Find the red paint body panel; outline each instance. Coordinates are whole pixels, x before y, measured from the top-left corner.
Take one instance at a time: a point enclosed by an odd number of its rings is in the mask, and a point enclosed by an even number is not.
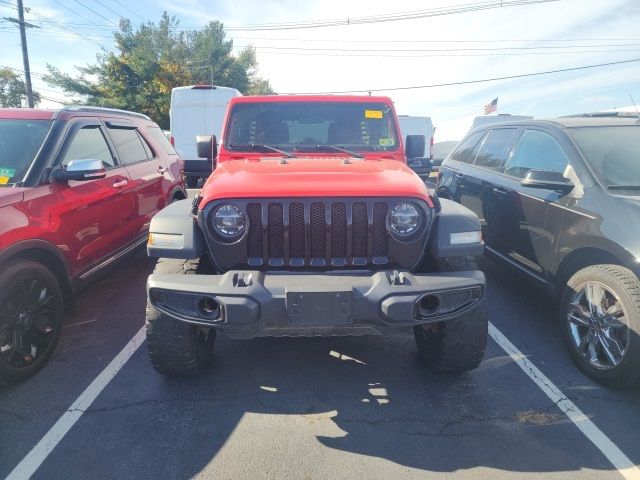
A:
[[[86,181],[52,182],[45,178],[34,187],[0,187],[0,264],[7,259],[6,251],[13,255],[14,251],[34,240],[48,244],[65,262],[70,277],[74,277],[93,268],[99,263],[114,256],[122,249],[145,236],[152,216],[165,206],[177,190],[184,191],[183,164],[179,156],[166,154],[146,131],[147,127],[155,127],[154,123],[146,119],[80,111],[63,111],[59,112],[25,109],[0,109],[0,119],[56,119],[56,123],[63,122],[62,137],[75,121],[114,119],[124,119],[134,123],[153,151],[155,158],[128,165],[108,169],[105,178]],[[53,150],[44,161],[53,162],[58,150]],[[125,182],[122,186],[113,186]]]
[[[201,209],[210,201],[229,198],[353,196],[379,196],[419,198],[434,206],[424,183],[407,165],[402,142],[399,138],[398,147],[395,151],[362,152],[364,159],[354,158],[347,154],[329,153],[298,154],[299,158],[287,159],[284,163],[280,154],[273,153],[228,151],[222,142],[218,149],[217,167],[207,181],[202,191],[203,200],[200,204]],[[387,104],[394,113],[397,126],[397,117],[390,98],[374,96],[285,95],[235,97],[230,100],[224,125],[227,125],[234,105],[248,103],[291,102],[375,102]],[[224,140],[226,126],[221,134]]]

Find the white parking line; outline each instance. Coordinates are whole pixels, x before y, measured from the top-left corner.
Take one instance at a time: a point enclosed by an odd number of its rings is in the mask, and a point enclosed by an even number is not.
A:
[[[561,392],[559,388],[532,363],[491,323],[489,323],[489,334],[496,342],[517,364],[529,377],[558,407],[576,426],[604,455],[625,479],[632,480],[640,480],[640,470],[602,431],[570,400]]]
[[[21,480],[30,478],[78,420],[115,376],[122,368],[143,342],[145,335],[145,327],[142,327],[123,349],[80,395],[74,402],[36,445],[12,471],[5,480]]]

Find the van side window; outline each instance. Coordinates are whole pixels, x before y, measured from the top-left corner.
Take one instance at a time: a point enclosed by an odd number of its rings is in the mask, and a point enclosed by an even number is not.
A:
[[[524,177],[527,172],[532,169],[558,172],[563,172],[568,164],[568,157],[563,149],[551,135],[538,130],[525,130],[517,145],[515,150],[505,169],[506,174],[520,178]]]
[[[467,163],[471,163],[472,158],[471,153],[479,140],[485,132],[484,131],[480,131],[472,134],[459,145],[454,152],[450,157],[451,160]]]
[[[506,158],[509,151],[510,142],[517,130],[516,128],[501,128],[491,130],[484,140],[476,155],[474,165],[497,171],[501,171],[506,161]]]

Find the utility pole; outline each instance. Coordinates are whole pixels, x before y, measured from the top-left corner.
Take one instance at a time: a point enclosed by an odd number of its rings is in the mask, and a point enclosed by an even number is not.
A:
[[[8,17],[4,17],[4,19],[18,25],[20,33],[25,79],[25,83],[28,103],[29,108],[34,108],[35,105],[34,100],[32,87],[27,45],[26,34],[26,28],[40,28],[34,25],[24,21],[24,9],[22,0],[17,0],[18,19]]]

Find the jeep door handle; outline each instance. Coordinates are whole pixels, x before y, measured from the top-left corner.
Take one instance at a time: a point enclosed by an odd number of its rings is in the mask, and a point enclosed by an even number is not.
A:
[[[508,194],[507,190],[504,189],[499,187],[494,187],[492,190],[494,194],[502,196],[507,196]]]
[[[167,171],[167,168],[163,167],[164,166],[159,166],[158,169],[158,173],[163,174]]]
[[[113,188],[120,188],[125,186],[129,183],[128,182],[127,180],[123,180],[113,183]]]

